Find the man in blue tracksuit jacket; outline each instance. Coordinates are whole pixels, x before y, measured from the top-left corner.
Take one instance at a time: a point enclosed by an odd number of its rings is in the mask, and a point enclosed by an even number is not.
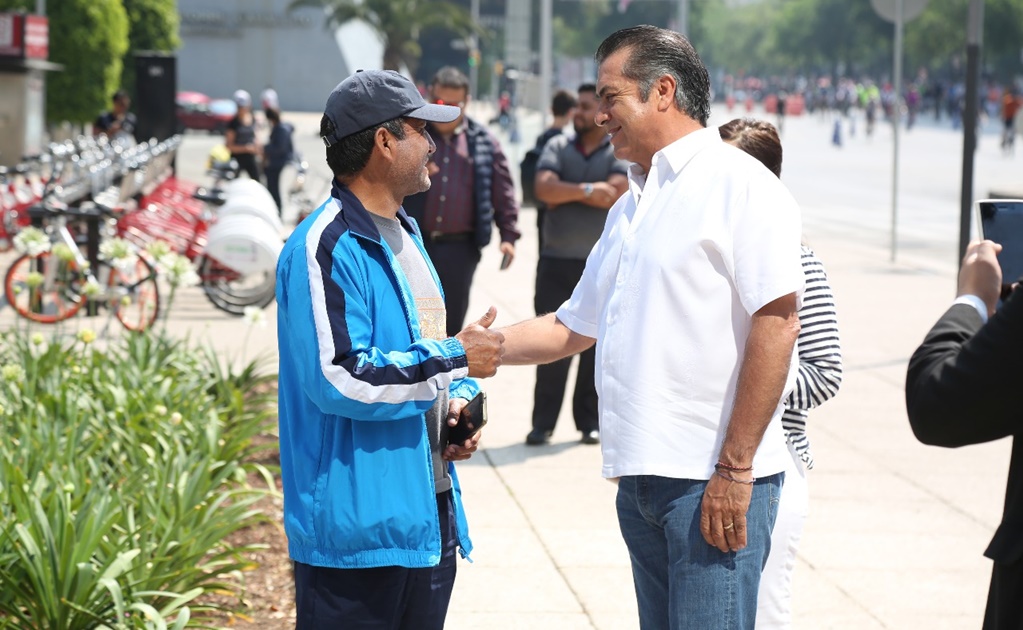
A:
[[[468,400],[480,390],[472,376],[491,376],[500,364],[503,336],[487,329],[496,316],[495,308],[454,337],[446,338],[443,293],[417,226],[400,207],[403,197],[430,188],[426,164],[435,147],[425,129],[427,121],[447,122],[459,116],[459,108],[425,103],[413,83],[390,71],[360,71],[340,83],[329,96],[320,127],[328,162],[335,177],[331,197],[296,229],[283,248],[277,268],[280,451],[285,504],[285,527],[296,574],[297,629],[343,628],[442,629],[455,577],[456,547],[465,557],[471,549],[453,461],[469,458],[477,447],[479,434],[461,444],[447,444],[447,432]]]

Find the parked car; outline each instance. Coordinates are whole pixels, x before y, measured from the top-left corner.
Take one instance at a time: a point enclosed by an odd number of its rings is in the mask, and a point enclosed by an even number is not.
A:
[[[231,99],[214,99],[204,94],[197,92],[178,92],[176,99],[176,114],[180,130],[191,129],[205,130],[214,133],[223,133],[228,123],[237,114],[237,107]]]

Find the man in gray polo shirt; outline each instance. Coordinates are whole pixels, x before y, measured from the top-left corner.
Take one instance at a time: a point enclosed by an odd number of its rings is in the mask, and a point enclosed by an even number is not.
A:
[[[585,84],[579,87],[578,107],[573,119],[575,134],[557,136],[547,143],[538,162],[535,189],[537,199],[547,205],[541,229],[541,250],[537,270],[534,305],[538,315],[555,311],[572,293],[583,272],[587,256],[603,231],[608,209],[628,188],[627,171],[629,163],[615,158],[607,133],[593,121],[598,105],[595,84]],[[548,443],[561,408],[571,361],[571,357],[537,367],[532,428],[526,439],[528,446]],[[597,396],[594,383],[594,365],[595,349],[591,347],[580,355],[573,402],[573,414],[577,429],[582,433],[582,443],[599,444]]]

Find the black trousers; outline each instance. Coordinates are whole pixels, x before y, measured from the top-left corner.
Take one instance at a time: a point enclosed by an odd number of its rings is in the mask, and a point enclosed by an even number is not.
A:
[[[586,260],[574,260],[543,257],[538,260],[534,304],[537,315],[553,312],[570,297],[584,270]],[[555,362],[537,367],[532,428],[548,431],[554,430],[564,397],[571,361],[570,357]],[[579,355],[579,362],[573,399],[573,415],[577,429],[584,432],[598,430],[598,398],[594,382],[595,348],[590,348]]]
[[[266,180],[266,186],[272,197],[277,207],[279,216],[282,212],[282,206],[280,194],[280,180],[283,167],[267,167],[264,172]]]
[[[247,153],[245,154],[232,154],[232,158],[237,161],[240,171],[247,173],[250,178],[258,182],[261,181],[260,175],[260,171],[256,156],[253,154]]]
[[[451,495],[449,491],[437,495],[442,549],[440,564],[434,567],[417,569],[395,566],[360,569],[338,569],[312,566],[296,562],[294,566],[297,610],[296,630],[443,630],[455,578],[457,535]]]
[[[447,322],[447,336],[454,336],[463,328],[468,308],[470,291],[474,274],[480,260],[481,254],[472,235],[466,235],[449,240],[432,240],[428,235],[424,238],[426,250],[438,274],[444,291]]]
[[[1023,601],[1020,596],[1023,592],[1023,559],[1018,559],[1011,563],[994,563],[991,582],[989,590],[985,617],[982,630],[1023,630]]]

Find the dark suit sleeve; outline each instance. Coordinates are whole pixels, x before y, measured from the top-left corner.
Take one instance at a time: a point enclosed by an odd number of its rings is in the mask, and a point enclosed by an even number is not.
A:
[[[1023,432],[1023,415],[1020,411],[1019,387],[1023,379],[1023,291],[1016,291],[985,325],[973,306],[958,304],[951,307],[931,330],[910,360],[906,383],[906,404],[911,427],[918,439],[926,444],[953,447],[990,441]]]

